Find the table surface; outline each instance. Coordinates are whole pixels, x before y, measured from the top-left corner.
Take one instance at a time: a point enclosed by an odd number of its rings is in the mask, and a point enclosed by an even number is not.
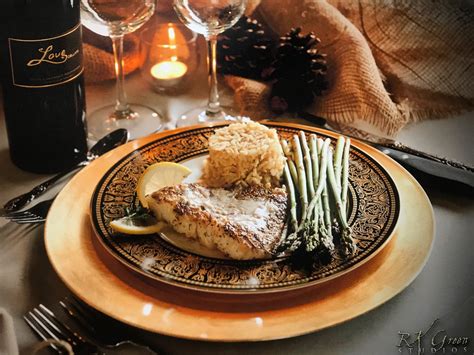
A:
[[[414,333],[427,330],[435,319],[439,319],[438,330],[445,330],[449,337],[462,336],[471,338],[468,353],[474,353],[474,279],[473,275],[474,263],[472,241],[473,234],[470,224],[473,220],[474,206],[472,199],[435,190],[426,190],[433,205],[436,222],[436,235],[432,251],[425,267],[416,279],[401,293],[376,309],[346,323],[314,333],[285,340],[251,343],[215,343],[186,340],[139,332],[138,335],[167,354],[195,353],[200,354],[218,353],[233,354],[245,353],[254,354],[399,354],[400,332],[410,333],[414,341]],[[42,225],[17,225],[0,218],[0,307],[4,307],[13,317],[21,353],[28,354],[37,339],[22,320],[23,314],[38,304],[53,305],[70,293],[54,272],[45,253]],[[402,142],[419,149],[474,165],[472,138],[474,131],[474,113],[465,113],[452,118],[428,121],[408,126],[396,137]],[[202,90],[203,77],[199,77],[190,91],[178,97],[168,97],[152,92],[141,79],[137,72],[125,79],[130,101],[144,103],[159,110],[167,117],[175,118],[186,109],[206,103],[206,90]],[[10,162],[2,104],[0,106],[0,205],[44,180],[48,176],[32,174],[19,170]],[[111,81],[101,85],[87,85],[87,103],[90,110],[114,98],[114,86]],[[55,190],[48,193],[47,197],[52,195],[62,187],[58,185]],[[458,353],[466,353],[460,347]]]

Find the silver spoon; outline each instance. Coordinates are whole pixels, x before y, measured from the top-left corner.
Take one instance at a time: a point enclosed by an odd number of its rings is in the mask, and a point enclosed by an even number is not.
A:
[[[100,156],[114,148],[127,142],[129,137],[129,132],[125,129],[118,129],[103,137],[94,144],[87,153],[86,159],[80,162],[74,166],[59,173],[48,180],[35,187],[30,191],[12,199],[4,205],[4,210],[9,212],[18,210],[20,209],[48,190],[48,188],[61,178],[75,170],[83,168]]]

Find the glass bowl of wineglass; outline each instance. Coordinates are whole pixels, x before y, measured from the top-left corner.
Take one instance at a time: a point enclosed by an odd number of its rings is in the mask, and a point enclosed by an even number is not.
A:
[[[97,139],[118,128],[124,128],[129,131],[131,139],[142,137],[160,129],[162,125],[162,118],[160,114],[151,108],[140,104],[132,104],[128,103],[124,85],[123,54],[123,39],[124,35],[135,31],[148,21],[154,12],[157,0],[81,0],[81,23],[96,34],[111,37],[114,54],[116,81],[116,103],[100,108],[87,116],[89,134],[93,139]]]
[[[177,122],[178,127],[192,124],[208,122],[217,122],[227,120],[235,120],[236,118],[231,115],[229,109],[223,110],[220,104],[217,84],[216,61],[216,54],[217,36],[221,33],[235,24],[243,14],[246,6],[246,0],[174,0],[173,6],[180,20],[189,28],[205,37],[207,44],[207,48],[209,96],[207,107],[199,107],[187,112],[180,117]]]

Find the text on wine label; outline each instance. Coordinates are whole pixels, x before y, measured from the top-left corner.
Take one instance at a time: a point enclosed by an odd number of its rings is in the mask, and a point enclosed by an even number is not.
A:
[[[35,66],[39,65],[43,62],[53,64],[60,64],[64,63],[79,53],[78,49],[72,53],[68,54],[65,49],[59,50],[61,51],[54,52],[54,48],[52,44],[45,48],[38,48],[38,52],[42,53],[41,58],[37,59],[31,59],[27,64],[27,66]]]

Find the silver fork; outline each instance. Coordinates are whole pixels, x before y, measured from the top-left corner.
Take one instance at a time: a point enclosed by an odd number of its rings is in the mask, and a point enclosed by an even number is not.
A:
[[[3,217],[19,224],[34,223],[43,223],[46,219],[47,214],[49,210],[54,199],[55,198],[43,201],[24,211],[10,212],[0,216]]]
[[[140,344],[133,340],[127,339],[120,335],[126,332],[119,324],[114,324],[113,320],[108,319],[103,315],[88,306],[81,303],[73,298],[66,297],[64,300],[59,302],[64,311],[79,324],[87,332],[86,336],[95,343],[104,348],[111,349],[127,344],[144,349],[149,353],[157,355],[158,353],[153,350],[149,347],[143,344]]]
[[[87,340],[58,319],[53,312],[43,305],[41,304],[24,316],[24,320],[39,337],[44,340],[50,339],[63,340],[70,344],[75,354],[105,354],[105,352],[98,346]],[[63,353],[61,349],[53,344],[49,345],[58,352]]]

